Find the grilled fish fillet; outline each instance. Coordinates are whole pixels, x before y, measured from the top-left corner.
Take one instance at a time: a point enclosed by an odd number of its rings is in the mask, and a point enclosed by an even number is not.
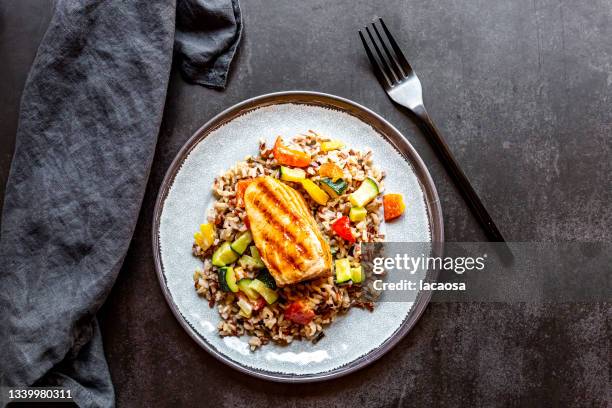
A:
[[[275,280],[278,286],[284,286],[319,277],[330,276],[332,272],[331,266],[332,258],[329,245],[322,235],[302,196],[297,191],[280,181],[268,176],[254,179],[246,189],[244,195],[244,202],[254,241],[266,266]]]

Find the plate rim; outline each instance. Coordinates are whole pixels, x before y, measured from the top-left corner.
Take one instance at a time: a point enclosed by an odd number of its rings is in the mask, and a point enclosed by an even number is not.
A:
[[[412,329],[423,314],[431,299],[431,292],[419,292],[411,310],[394,333],[375,349],[342,366],[329,371],[311,374],[299,374],[277,373],[245,366],[231,359],[209,344],[187,321],[174,301],[168,287],[163,269],[159,236],[161,216],[164,204],[174,180],[184,161],[194,147],[212,132],[230,121],[251,111],[266,106],[293,103],[315,106],[331,107],[356,117],[370,126],[397,150],[412,166],[424,196],[434,254],[441,253],[441,246],[444,241],[444,228],[442,211],[439,197],[433,180],[423,160],[406,137],[396,128],[379,114],[360,104],[348,99],[327,93],[312,91],[293,90],[269,93],[249,98],[226,108],[197,129],[182,146],[174,157],[164,176],[155,201],[151,234],[155,270],[164,297],[174,316],[182,327],[196,343],[219,361],[243,373],[265,380],[286,383],[304,383],[319,382],[341,377],[350,374],[375,362],[397,345]],[[438,277],[436,272],[427,274],[427,279],[435,281]]]

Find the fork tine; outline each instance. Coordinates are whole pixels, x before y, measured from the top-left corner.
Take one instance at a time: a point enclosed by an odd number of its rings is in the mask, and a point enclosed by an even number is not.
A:
[[[375,22],[372,22],[372,26],[383,49],[384,50],[392,70],[396,76],[400,80],[405,77],[407,73],[403,72],[398,62],[394,59],[393,55],[388,48],[383,38],[380,34]]]
[[[366,31],[375,50],[379,60],[380,60],[384,68],[384,72],[385,72],[387,77],[392,85],[397,82],[398,82],[401,77],[397,77],[394,71],[391,69],[373,37],[369,28],[366,25]],[[394,61],[389,61],[392,63]]]
[[[408,62],[400,48],[394,38],[389,31],[387,27],[382,18],[379,17],[378,21],[379,20],[388,40],[396,55],[397,60],[403,69],[405,74],[408,75],[408,73],[412,71],[412,68]]]
[[[370,47],[367,42],[363,34],[362,30],[359,30],[359,34],[369,60],[373,68],[375,75],[380,83],[383,87],[383,88],[387,89],[391,87],[391,83],[390,83],[378,62],[375,58],[371,51]]]

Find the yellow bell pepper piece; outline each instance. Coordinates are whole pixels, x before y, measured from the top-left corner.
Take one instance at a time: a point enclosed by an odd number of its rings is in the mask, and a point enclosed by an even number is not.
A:
[[[329,151],[342,149],[345,145],[342,141],[338,140],[331,140],[333,141],[323,142],[321,144],[321,149],[324,153]]]
[[[310,196],[316,202],[320,205],[325,205],[329,199],[329,195],[310,179],[305,179],[300,181],[303,187]]]
[[[204,250],[208,249],[209,247],[213,245],[215,237],[215,230],[214,225],[210,223],[200,224],[200,231],[195,233],[194,237],[196,244]]]

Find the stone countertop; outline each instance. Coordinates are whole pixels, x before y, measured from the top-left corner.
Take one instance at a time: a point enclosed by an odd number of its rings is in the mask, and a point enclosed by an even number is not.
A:
[[[612,130],[612,9],[608,0],[573,3],[556,0],[504,1],[379,1],[307,1],[242,1],[245,23],[244,37],[224,93],[186,84],[174,70],[152,172],[133,242],[114,289],[100,315],[118,406],[300,406],[437,406],[606,406],[609,401],[610,304],[431,304],[410,334],[379,362],[344,378],[311,385],[283,385],[254,379],[224,366],[197,346],[175,320],[160,291],[153,264],[150,237],[154,201],[162,179],[174,155],[196,129],[218,112],[246,98],[281,90],[314,90],[349,98],[380,113],[408,137],[429,168],[441,197],[447,241],[477,241],[485,238],[417,126],[390,103],[372,75],[356,31],[374,16],[383,16],[423,82],[426,106],[505,236],[512,241],[609,241],[612,224],[610,146]],[[0,124],[0,194],[4,191],[14,144],[20,94],[30,66],[53,9],[53,3],[36,0],[7,0],[0,5],[0,58],[2,120]]]

